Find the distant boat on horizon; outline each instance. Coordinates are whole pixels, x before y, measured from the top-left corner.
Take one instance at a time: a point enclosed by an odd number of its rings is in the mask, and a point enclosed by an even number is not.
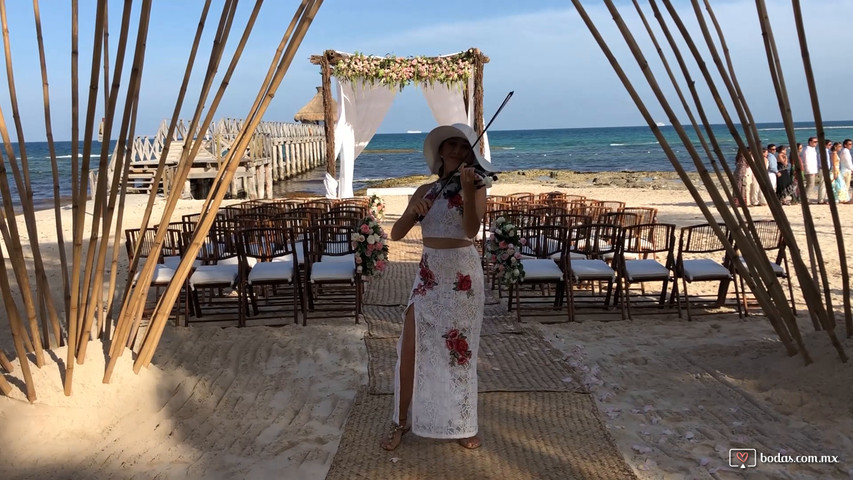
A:
[[[667,125],[663,122],[658,121],[657,123],[656,121],[656,125],[659,127],[665,126]]]
[[[422,131],[420,130],[407,130],[408,131],[405,133],[414,134],[422,133]]]

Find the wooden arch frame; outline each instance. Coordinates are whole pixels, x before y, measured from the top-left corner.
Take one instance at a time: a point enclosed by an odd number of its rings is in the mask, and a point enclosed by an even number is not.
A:
[[[324,109],[324,129],[326,140],[327,173],[334,178],[336,173],[335,143],[332,106],[334,105],[331,90],[331,79],[334,67],[344,60],[352,57],[352,55],[327,49],[322,55],[313,55],[309,58],[312,64],[321,65],[322,93]],[[441,58],[462,58],[471,63],[474,82],[473,95],[468,91],[467,86],[463,86],[466,108],[473,99],[474,115],[474,128],[478,135],[482,133],[484,128],[483,111],[483,67],[490,60],[476,48],[472,48],[458,54],[444,57],[414,57],[428,61],[435,61]],[[427,75],[419,78],[392,82],[389,86],[396,86],[401,90],[410,83],[417,83],[421,82],[430,83],[436,82],[448,84],[456,84],[462,81],[461,79],[450,80],[443,78]],[[388,56],[386,57],[366,57],[372,59],[377,58],[400,61],[404,58]],[[377,81],[373,78],[356,77],[371,82]],[[485,148],[481,143],[480,148]]]

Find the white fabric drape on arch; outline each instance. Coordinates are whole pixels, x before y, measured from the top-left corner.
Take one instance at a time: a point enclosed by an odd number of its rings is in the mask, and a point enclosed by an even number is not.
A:
[[[369,142],[384,119],[397,91],[393,88],[378,84],[373,85],[360,81],[355,83],[345,80],[336,79],[338,95],[338,121],[335,127],[335,151],[339,161],[339,176],[337,181],[326,172],[324,182],[327,198],[345,198],[353,196],[352,182],[355,160]]]
[[[431,85],[425,85],[421,87],[425,98],[432,113],[438,125],[448,125],[456,123],[464,123],[474,127],[473,108],[470,108],[466,113],[464,97],[461,87],[452,87],[436,82]],[[480,141],[483,147],[483,154],[485,159],[491,163],[490,151],[487,134],[485,132]],[[468,83],[468,92],[474,92],[474,80],[472,75]]]

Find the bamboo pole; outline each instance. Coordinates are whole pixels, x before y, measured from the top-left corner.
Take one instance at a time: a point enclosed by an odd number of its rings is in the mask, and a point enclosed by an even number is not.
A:
[[[177,282],[183,282],[187,275],[192,259],[200,248],[202,236],[206,234],[214,219],[214,213],[223,199],[230,181],[239,163],[239,157],[250,141],[251,137],[273,97],[296,52],[322,1],[303,0],[297,12],[304,12],[299,17],[296,27],[283,55],[278,63],[271,81],[263,83],[258,96],[236,140],[237,146],[228,151],[226,174],[211,193],[212,204],[208,215],[203,215],[193,241],[189,247],[187,255],[178,267],[173,280],[158,303],[147,335],[134,365],[134,371],[138,373],[141,367],[149,364],[171,309],[178,295],[180,286]],[[282,40],[284,44],[289,37],[297,16],[295,15]]]
[[[224,5],[215,37],[214,45],[210,57],[203,87],[197,105],[196,111],[184,136],[184,147],[179,165],[178,176],[184,183],[192,167],[192,160],[198,153],[202,143],[186,144],[193,136],[194,132],[206,130],[210,124],[210,116],[206,117],[202,128],[198,128],[205,99],[210,89],[217,66],[220,60],[225,43],[233,21],[236,3],[232,1]],[[141,319],[145,298],[150,287],[150,279],[153,272],[153,266],[146,264],[141,272],[134,291],[126,328],[123,333],[129,335],[124,341],[129,347],[131,339],[137,328]],[[170,196],[163,212],[161,227],[156,236],[152,250],[158,256],[166,233],[166,224],[169,220],[179,197]],[[215,106],[210,108],[215,111]]]
[[[26,342],[28,351],[34,351],[36,355],[36,366],[41,367],[44,363],[44,357],[35,310],[35,306],[23,253],[20,235],[18,231],[14,208],[11,202],[11,194],[5,162],[0,153],[0,196],[2,200],[3,207],[0,211],[0,233],[7,248],[11,250],[11,261],[15,278],[20,290],[32,337],[32,342]],[[8,135],[2,111],[0,108],[0,134]],[[20,335],[25,335],[25,328]]]
[[[76,360],[77,346],[77,340],[80,324],[80,274],[82,251],[82,242],[85,219],[87,196],[87,186],[93,125],[93,119],[97,98],[97,89],[102,42],[101,40],[105,19],[105,0],[98,0],[94,29],[94,34],[92,60],[90,74],[90,92],[88,98],[86,121],[84,125],[83,156],[78,176],[77,189],[72,194],[73,233],[71,288],[71,310],[68,321],[74,325],[69,328],[69,357],[66,363],[66,371],[65,394],[70,396],[73,376],[73,366]],[[72,31],[75,42],[72,46],[73,51],[72,55],[76,55],[77,22],[76,15],[72,15],[74,19]],[[73,95],[76,95],[76,81],[75,68],[72,68]],[[77,122],[77,112],[76,103],[72,102],[73,122]],[[76,0],[74,0],[72,11],[76,13]],[[77,145],[77,137],[73,137],[73,145]],[[76,157],[76,153],[72,153],[72,160]],[[72,123],[72,131],[74,131],[74,123]]]
[[[126,197],[129,175],[131,160],[133,153],[132,149],[127,149],[126,158],[123,165],[119,190],[118,209],[113,244],[108,293],[106,297],[107,301],[105,308],[105,315],[106,319],[101,330],[101,337],[105,340],[110,339],[110,333],[113,317],[112,315],[117,284],[118,259],[121,251],[120,245],[122,241],[122,230]],[[135,124],[138,108],[138,94],[134,100],[132,117],[134,121],[131,131],[135,131]],[[153,191],[148,198],[156,197],[156,183]],[[132,133],[127,137],[132,138]]]
[[[793,0],[792,5],[801,50],[801,54],[812,106],[816,129],[822,145],[824,141],[822,118],[817,92],[804,25],[800,0]],[[836,238],[838,242],[839,255],[844,255],[843,235],[841,231],[835,198],[831,185],[828,169],[822,168],[824,180],[829,198],[830,210],[835,228]],[[843,291],[845,310],[845,321],[848,337],[853,336],[853,318],[851,320],[849,284],[848,272],[846,266],[846,258],[842,258],[842,271]],[[819,261],[822,273],[821,278],[824,288],[824,295],[826,299],[829,321],[829,328],[834,327],[834,319],[832,313],[830,290],[823,262]],[[825,167],[827,163],[825,148],[820,149],[821,156],[820,160]],[[835,335],[830,332],[831,337]]]
[[[212,113],[218,104],[215,99],[207,116],[202,120],[201,114],[205,100],[211,88],[215,73],[222,56],[227,39],[232,25],[237,4],[233,1],[228,1],[223,7],[210,57],[203,87],[197,105],[196,111],[183,137],[184,145],[179,166],[178,177],[184,182],[192,168],[193,160],[202,146],[201,142],[190,143],[196,132],[207,130],[212,120]],[[153,265],[146,264],[140,274],[135,288],[133,301],[127,328],[128,338],[124,341],[129,347],[132,336],[140,322],[144,306],[144,302],[150,287],[150,279],[153,274]],[[159,255],[166,232],[166,226],[177,203],[178,197],[174,196],[168,198],[167,203],[162,215],[161,227],[156,234],[151,254]]]
[[[714,25],[718,37],[726,60],[726,72],[734,72],[732,61],[719,23],[707,0],[705,4],[710,19]],[[814,252],[812,246],[812,236],[809,232],[814,232],[814,223],[806,201],[801,206],[806,224],[806,237],[809,255],[813,271],[815,267]],[[794,268],[800,281],[804,278],[810,278],[809,273],[802,269],[802,259],[798,245],[794,243],[786,245],[791,253],[794,264]],[[810,298],[810,290],[803,293],[807,303],[814,302],[822,307],[819,293],[816,298]],[[819,329],[820,324],[814,311],[810,309],[809,311],[816,329]],[[787,131],[789,141],[792,146],[796,143],[789,127]],[[799,187],[802,198],[806,198],[802,182],[798,182]],[[793,232],[785,236],[786,243],[793,241]],[[734,86],[738,96],[742,95],[736,82]],[[797,165],[799,161],[797,156],[791,156]],[[788,218],[783,212],[778,214],[780,218]],[[775,208],[771,206],[772,212],[778,212]],[[786,220],[783,225],[789,224]],[[694,9],[698,11],[695,5]],[[719,67],[721,71],[724,69]]]
[[[165,169],[165,164],[179,119],[179,115],[185,98],[190,77],[192,72],[201,38],[209,11],[211,0],[206,0],[202,9],[195,36],[188,59],[182,83],[177,96],[176,103],[168,128],[165,141],[154,177],[154,185],[158,184]],[[127,335],[120,327],[126,327],[122,320],[128,315],[129,299],[133,290],[132,286],[133,279],[138,263],[139,253],[142,245],[137,245],[130,261],[129,270],[118,317],[114,341],[110,344],[110,358],[119,355]],[[156,195],[150,195],[144,212],[140,227],[144,230],[148,227]],[[175,189],[180,194],[182,188],[179,184]],[[166,193],[167,198],[173,193]],[[108,373],[111,373],[111,368],[108,368]],[[122,207],[120,213],[124,212]],[[121,234],[117,230],[117,235]]]
[[[784,121],[789,143],[795,144],[793,120],[781,65],[773,36],[772,24],[768,15],[766,5],[762,2],[757,2],[762,29],[765,33],[765,48],[770,71],[783,120]],[[844,304],[845,317],[848,323],[851,321],[850,302],[850,282],[848,274],[847,258],[840,229],[837,209],[832,209],[833,223],[838,241],[839,262],[841,267],[842,293]],[[831,327],[834,327],[834,320],[827,319],[826,327],[830,340],[837,349],[843,350]],[[821,320],[819,316],[812,314],[815,319]],[[853,325],[848,330],[849,337]],[[820,304],[818,296],[815,303]],[[802,44],[803,48],[808,48],[806,44]],[[810,314],[815,310],[809,308]],[[810,300],[807,305],[813,305]]]
[[[70,288],[68,276],[68,264],[65,246],[64,233],[62,226],[61,201],[60,182],[52,127],[48,78],[41,25],[38,0],[33,0],[33,6],[42,82],[42,92],[44,101],[45,133],[49,152],[53,182],[53,188],[54,212],[58,249],[60,261],[60,275],[63,287],[63,297],[65,309],[66,321],[69,310],[70,296]],[[64,344],[60,333],[60,345]]]
[[[39,241],[33,206],[32,190],[25,139],[19,111],[12,64],[10,40],[5,5],[5,0],[0,2],[0,18],[3,28],[3,39],[10,101],[17,137],[21,163],[19,171],[10,140],[4,136],[4,141],[9,162],[14,174],[21,202],[26,227],[33,256],[37,289],[35,298],[42,297],[45,305],[51,326],[47,325],[48,319],[41,310],[42,334],[49,347],[50,343],[50,331],[56,332],[56,345],[60,343],[59,326],[59,320],[54,304],[44,267]]]
[[[7,396],[11,393],[12,389],[11,385],[8,382],[3,376],[0,376],[0,393]]]
[[[79,202],[76,194],[79,187],[78,165],[79,143],[79,122],[78,49],[79,39],[78,24],[78,0],[71,0],[71,19],[71,103],[72,107],[71,126],[71,165],[72,219],[72,251],[75,251],[76,229],[76,213],[79,208]],[[66,312],[67,326],[67,339],[66,368],[64,386],[64,392],[67,397],[72,392],[73,370],[77,348],[77,314],[76,295],[75,291],[79,286],[72,280],[69,285],[68,300],[69,307]],[[78,263],[72,252],[72,275],[76,276]],[[66,266],[64,273],[68,275]]]
[[[2,293],[3,301],[10,327],[13,343],[21,368],[25,383],[25,389],[27,398],[32,404],[37,398],[34,383],[30,367],[24,340],[25,334],[25,330],[20,318],[17,307],[12,296],[6,266],[4,253],[0,247],[0,293]]]
[[[728,203],[715,207],[726,209],[733,203],[733,196],[727,186],[733,182],[733,175],[709,126],[710,123],[706,115],[691,75],[678,46],[656,4],[653,0],[651,4],[655,15],[681,68],[685,81],[689,88],[695,104],[711,140],[715,144],[714,148],[725,171],[726,178],[717,169],[717,176],[724,191]],[[738,244],[742,248],[748,250],[747,258],[762,258],[757,262],[750,261],[746,267],[753,272],[745,278],[745,283],[755,295],[760,304],[765,311],[770,322],[788,351],[789,356],[795,354],[796,350],[792,348],[790,333],[782,322],[779,312],[774,309],[767,310],[766,306],[773,303],[766,290],[756,288],[756,281],[767,281],[767,271],[763,277],[756,269],[761,267],[752,264],[762,264],[764,255],[750,245]],[[726,122],[735,141],[740,143],[738,131],[734,127],[727,109],[723,103],[719,93],[709,78],[706,68],[702,64],[701,68],[718,108]],[[732,213],[735,217],[735,224],[728,227],[735,229],[746,228],[742,235],[750,234],[757,238],[748,209],[744,208],[746,220],[741,217],[738,209],[732,209]],[[706,35],[706,39],[713,56],[714,48],[713,42]],[[695,56],[695,47],[691,39],[685,39]],[[719,295],[720,299],[725,298],[725,287],[721,285]],[[717,168],[712,156],[709,151],[708,155],[715,169]],[[676,18],[676,23],[680,26],[680,19]],[[772,281],[778,281],[773,273]],[[755,165],[753,161],[751,168]]]
[[[130,293],[125,296],[126,300],[123,305],[109,353],[109,359],[103,380],[104,384],[109,382],[117,360],[123,352],[124,346],[128,341],[134,324],[141,316],[154,268],[154,262],[146,262],[139,274],[135,285]],[[224,47],[223,36],[227,37],[227,31],[230,27],[230,21],[233,17],[234,2],[227,0],[223,7],[204,79],[194,115],[191,121],[189,131],[195,131],[209,90]],[[151,254],[158,257],[166,232],[167,224],[180,196],[180,189],[174,189],[168,197],[162,216],[163,220],[157,232]],[[192,165],[192,160],[201,144],[194,144],[194,153],[185,145],[175,173],[176,183],[181,185],[185,182]],[[211,110],[215,111],[217,103],[211,104]],[[133,263],[137,261],[139,255],[134,255]],[[206,119],[205,129],[210,119]],[[161,164],[166,156],[161,156]],[[173,123],[178,120],[174,116]],[[172,137],[168,137],[166,141],[170,141]],[[170,132],[175,131],[170,126]]]
[[[737,239],[739,247],[744,250],[743,255],[751,265],[746,268],[739,262],[735,265],[743,269],[740,273],[772,323],[777,312],[781,317],[788,334],[783,333],[780,323],[777,331],[796,340],[805,362],[810,362],[810,358],[801,340],[795,317],[787,302],[786,297],[776,277],[769,271],[766,256],[758,247],[756,237],[753,237],[749,243],[743,243],[745,240]],[[734,101],[734,106],[742,124],[746,126],[745,131],[750,151],[758,152],[760,147],[757,132],[752,128],[748,128],[753,123],[746,104],[738,101],[742,96],[731,68],[725,69],[708,32],[701,14],[696,10],[697,17],[709,50],[727,89]],[[746,148],[730,116],[697,48],[684,24],[669,2],[665,2],[670,14],[697,62],[709,87],[727,126],[739,148]],[[788,224],[786,231],[787,220],[776,197],[770,195],[770,207],[777,219],[781,219],[780,230],[796,249],[796,242]],[[765,191],[769,191],[769,181],[764,174],[757,177]],[[759,168],[749,155],[746,160],[755,171],[765,171],[763,165]],[[756,277],[764,284],[765,288],[758,288],[750,272],[757,273]],[[746,227],[736,223],[727,225],[736,232]],[[725,49],[724,38],[720,32],[720,41]],[[724,204],[717,207],[728,210],[728,205]],[[750,234],[754,235],[751,225],[747,225]],[[790,355],[794,353],[788,345]]]
[[[132,114],[139,94],[140,82],[144,64],[145,43],[147,39],[150,16],[151,0],[143,0],[141,7],[140,16],[136,38],[135,55],[133,60],[120,132],[117,141],[117,147],[115,159],[117,167],[124,171],[125,147],[132,136],[135,125],[135,118]],[[106,200],[104,214],[103,231],[101,237],[101,243],[95,268],[94,284],[92,286],[98,294],[96,298],[97,303],[101,301],[101,296],[103,273],[107,254],[113,215],[121,175],[114,175],[108,192],[104,191],[106,180],[99,187],[102,195],[110,195]],[[78,356],[78,364],[85,360],[86,340],[91,330],[93,315],[85,315],[82,331],[81,340]],[[121,55],[117,57],[115,78],[120,77],[119,61],[123,61],[124,41],[119,41]],[[111,92],[111,102],[115,102],[115,93],[119,90],[116,83]],[[102,150],[101,165],[105,163],[107,156],[106,150]],[[126,38],[127,32],[122,24],[122,39]],[[105,138],[109,138],[107,131],[105,126]],[[156,189],[151,195],[156,196]],[[113,248],[119,247],[117,242]],[[129,12],[130,8],[125,11]]]
[[[663,148],[671,162],[712,228],[723,241],[724,246],[730,258],[736,258],[732,246],[717,225],[716,220],[701,197],[671,149],[628,78],[578,0],[573,0],[573,2],[604,53],[607,57]],[[707,171],[703,166],[680,124],[662,94],[633,38],[626,28],[618,12],[610,1],[605,2],[626,42],[630,48],[660,104],[664,109],[680,137],[685,144],[702,178],[709,190],[712,199],[726,223],[731,225],[733,218],[725,207],[724,201],[717,190],[713,187],[713,183]],[[745,239],[735,230],[735,240],[744,243]],[[791,347],[787,346],[790,352]]]
[[[683,57],[665,22],[663,22],[658,9],[654,8],[654,12],[659,21],[661,29],[671,48],[697,111],[712,146],[708,145],[689,104],[683,93],[667,60],[638,2],[634,0],[634,5],[653,43],[666,70],[667,74],[703,148],[715,172],[726,197],[731,202],[733,195],[727,186],[733,181],[733,174],[727,163],[720,146],[711,128],[701,100]],[[781,320],[775,312],[767,317],[774,329],[785,345],[790,345],[790,336],[781,323]],[[732,212],[739,224],[750,225],[750,230],[754,231],[751,216],[748,209],[744,207],[743,211],[746,221],[742,218],[739,210],[733,208]],[[717,160],[723,168],[723,173],[717,166]]]
[[[104,106],[109,105],[110,89],[109,62],[109,8],[108,3],[105,7],[105,17],[103,37],[103,50],[102,61],[104,73],[103,74],[103,84]],[[103,310],[101,305],[102,299],[100,296],[101,285],[95,285],[98,290],[94,296],[96,300],[94,307],[94,315],[102,320],[103,314]],[[102,117],[99,132],[99,141],[101,141],[102,152],[105,150],[104,145],[109,145],[109,139],[104,143],[103,130],[106,121],[106,117]],[[106,170],[98,170],[98,176],[105,175],[109,178],[115,175],[114,166],[112,161]],[[98,215],[104,215],[103,211],[95,214]],[[80,350],[78,347],[78,364]],[[85,345],[83,348],[85,354]]]
[[[742,209],[747,212],[747,222],[739,224],[753,237],[755,248],[752,259],[747,264],[748,270],[754,273],[746,279],[755,279],[757,284],[747,283],[779,337],[800,337],[795,315],[788,304],[784,293],[779,293],[781,287],[775,274],[766,269],[770,262],[760,247],[760,241],[747,208],[743,204]],[[749,166],[759,172],[766,172],[764,165],[756,162],[761,147],[760,139],[756,130],[747,104],[738,102],[742,95],[722,32],[718,30],[717,35],[727,61],[728,70],[724,69],[697,2],[693,2],[694,11],[711,54],[725,82],[730,82],[737,95],[734,103],[746,136],[751,150],[753,154],[746,159]],[[764,188],[769,207],[781,230],[788,230],[781,235],[791,242],[790,248],[796,251],[796,242],[780,202],[768,181]],[[736,133],[732,135],[740,149],[745,148],[736,129],[732,123],[728,128]],[[784,303],[784,311],[775,308],[774,303]],[[758,282],[763,283],[764,289],[755,289]],[[766,180],[767,175],[758,173],[761,180]],[[720,96],[715,87],[713,87],[715,96]],[[710,77],[706,75],[706,80],[711,84]],[[726,119],[732,118],[726,113]],[[732,175],[730,182],[735,181]]]
[[[79,301],[81,307],[78,322],[81,327],[78,333],[78,340],[77,362],[81,365],[85,359],[85,353],[94,314],[93,305],[99,303],[99,299],[91,300],[94,287],[93,282],[97,283],[103,272],[103,264],[95,266],[96,255],[100,261],[99,246],[103,245],[100,234],[101,222],[104,212],[106,202],[109,161],[110,156],[109,149],[102,147],[99,157],[97,184],[93,186],[93,213],[85,265],[83,272],[82,289]],[[103,133],[103,143],[110,145],[112,137],[112,131],[123,68],[130,23],[131,5],[131,0],[125,0],[125,7],[123,11],[112,86],[110,90],[105,108],[105,118],[109,120],[104,122]],[[123,151],[124,146],[119,138],[117,145],[117,151]],[[109,225],[104,217],[104,228],[108,237]],[[144,22],[141,18],[140,25]]]
[[[814,314],[823,322],[831,322],[831,312],[829,308],[825,310],[820,300],[820,296],[814,284],[805,280],[809,278],[808,272],[798,248],[796,239],[784,212],[779,204],[778,199],[771,195],[769,204],[782,234],[791,251],[792,262],[800,282],[804,297]],[[731,83],[730,89],[736,92],[738,98],[744,98],[742,93],[735,77],[731,60],[726,49],[726,57]],[[794,315],[784,315],[783,317],[791,333],[796,337],[800,336],[799,329]],[[751,114],[745,102],[742,102],[742,113],[739,109],[742,124],[754,125]],[[830,331],[829,336],[842,361],[846,361],[846,354],[834,334]],[[720,40],[724,46],[724,39],[711,7],[706,3],[709,14],[714,21]],[[699,12],[698,3],[694,2],[694,9],[700,19],[700,24],[707,38],[709,35]],[[759,142],[758,133],[753,128],[748,130],[752,135],[751,142],[758,146]],[[806,232],[810,231],[808,225],[812,220],[810,215],[806,215]],[[718,65],[722,65],[713,49],[712,53]],[[822,255],[818,247],[814,252],[820,259]],[[721,73],[725,82],[729,80],[721,68]],[[772,34],[768,37],[765,29],[765,37],[772,40]],[[674,13],[672,6],[668,4],[668,9]],[[806,205],[804,211],[809,212]],[[785,303],[787,308],[787,301],[779,300]],[[819,245],[814,242],[815,248]],[[771,306],[771,310],[775,307]]]
[[[13,365],[12,364],[9,360],[5,353],[1,350],[0,351],[0,367],[1,367],[8,373],[12,373],[14,369]]]

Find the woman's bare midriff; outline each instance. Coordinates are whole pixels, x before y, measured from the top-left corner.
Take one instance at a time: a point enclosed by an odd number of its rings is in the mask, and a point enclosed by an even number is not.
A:
[[[436,237],[423,238],[423,245],[430,248],[441,249],[458,248],[462,248],[473,245],[473,241],[462,239],[444,238]]]

